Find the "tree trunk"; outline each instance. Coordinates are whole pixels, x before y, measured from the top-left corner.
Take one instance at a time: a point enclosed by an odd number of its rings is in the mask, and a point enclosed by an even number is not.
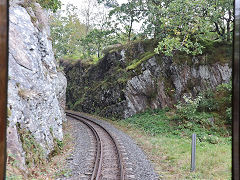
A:
[[[217,23],[215,22],[214,22],[216,30],[217,33],[219,33],[217,34],[221,36],[224,41],[225,39],[225,27],[223,27]],[[220,28],[219,29],[219,27],[220,27]]]
[[[131,17],[130,27],[129,29],[128,38],[129,43],[130,41],[131,35],[133,22],[133,17]]]
[[[230,29],[231,15],[231,11],[230,10],[228,11],[229,17],[227,21],[227,41],[229,42],[231,37],[230,34]]]
[[[100,45],[98,45],[97,52],[97,57],[100,58]]]

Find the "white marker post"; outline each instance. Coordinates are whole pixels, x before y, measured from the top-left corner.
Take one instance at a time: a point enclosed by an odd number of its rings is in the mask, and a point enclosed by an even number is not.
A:
[[[196,135],[194,132],[192,135],[192,144],[191,159],[191,172],[195,171],[196,164],[195,160],[196,156]]]

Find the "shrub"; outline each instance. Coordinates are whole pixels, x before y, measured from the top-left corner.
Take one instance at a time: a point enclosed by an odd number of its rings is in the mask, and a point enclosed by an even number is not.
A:
[[[232,100],[232,83],[231,81],[228,83],[224,83],[220,85],[218,85],[215,91],[211,90],[208,90],[202,93],[201,94],[202,98],[200,102],[199,101],[198,111],[201,112],[213,112],[217,113],[220,117],[219,116],[219,121],[221,118],[222,124],[231,125],[232,115],[231,109],[232,103],[231,98]]]
[[[183,98],[185,101],[185,103],[179,102],[176,106],[176,118],[179,119],[185,120],[192,121],[194,120],[196,115],[197,109],[201,100],[202,100],[202,96],[199,96],[195,99],[190,98],[186,96],[183,96]]]
[[[61,1],[59,0],[37,0],[38,3],[44,8],[52,10],[54,12],[55,12],[59,9],[61,8]]]

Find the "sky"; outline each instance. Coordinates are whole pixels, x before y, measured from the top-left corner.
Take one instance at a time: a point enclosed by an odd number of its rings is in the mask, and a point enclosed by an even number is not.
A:
[[[66,9],[66,5],[69,3],[75,5],[73,6],[77,6],[77,7],[80,11],[80,13],[82,8],[83,9],[85,5],[86,0],[61,0],[62,4],[63,4],[62,6],[62,10],[65,10]],[[133,29],[135,30],[133,31],[139,31],[141,26],[141,24],[140,23],[136,23],[135,21]],[[117,2],[121,5],[122,3],[126,3],[129,1],[127,0],[117,0]],[[93,8],[94,13],[96,10],[96,12],[99,11],[99,8]],[[80,14],[79,12],[79,17],[82,21],[83,17],[81,16],[81,12]],[[105,11],[109,11],[105,8],[106,9],[101,9],[100,7],[101,10],[107,12]]]
[[[76,6],[80,9],[81,9],[82,5],[83,4],[85,0],[62,0],[60,1],[64,4],[70,3]],[[117,0],[119,4],[125,3],[129,1],[127,0]],[[64,6],[63,7],[64,9]]]

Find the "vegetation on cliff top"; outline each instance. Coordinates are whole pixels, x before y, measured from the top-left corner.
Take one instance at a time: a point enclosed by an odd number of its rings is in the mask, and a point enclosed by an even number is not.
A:
[[[61,1],[59,0],[37,0],[38,3],[44,8],[52,10],[54,12],[55,12],[59,9],[61,8]]]
[[[106,8],[105,14],[102,12],[87,14],[82,14],[74,5],[68,5],[67,12],[67,16],[62,16],[60,12],[53,14],[51,26],[54,46],[57,57],[70,56],[74,55],[80,57],[77,59],[91,59],[96,61],[103,56],[103,52],[109,45],[120,44],[124,45],[136,40],[142,40],[153,39],[158,42],[154,48],[156,53],[162,53],[168,56],[172,56],[177,50],[188,54],[195,55],[201,54],[209,48],[209,44],[216,42],[226,42],[231,44],[232,40],[233,20],[233,1],[223,0],[219,1],[201,0],[192,1],[190,0],[176,0],[170,1],[166,0],[160,1],[134,0],[120,4],[115,0],[92,0],[88,7],[80,11],[91,13],[90,9],[96,7],[103,9],[103,4]],[[138,30],[136,26],[142,26]],[[80,18],[88,20],[84,21]],[[98,19],[97,23],[94,19]],[[147,17],[143,19],[140,17]]]
[[[197,65],[220,63],[231,63],[232,52],[231,48],[233,24],[233,2],[225,0],[218,1],[202,0],[193,1],[189,0],[157,1],[134,0],[120,5],[114,0],[97,0],[110,8],[108,16],[102,24],[92,25],[86,32],[80,33],[81,37],[74,38],[74,33],[81,32],[76,29],[63,37],[67,39],[63,44],[58,44],[58,38],[71,29],[75,28],[73,23],[67,27],[61,20],[61,16],[52,18],[59,21],[62,30],[54,31],[55,25],[52,25],[56,52],[60,52],[57,57],[73,57],[82,61],[92,61],[96,62],[105,54],[110,55],[102,58],[100,63],[84,71],[84,75],[74,83],[70,82],[68,89],[78,89],[67,96],[72,101],[68,101],[68,107],[86,112],[109,116],[114,115],[119,119],[119,113],[114,111],[124,99],[120,96],[113,97],[110,91],[115,87],[119,93],[122,89],[117,87],[120,83],[124,84],[132,77],[140,74],[141,65],[149,59],[154,56],[157,61],[161,61],[157,54],[171,56],[173,63],[180,64]],[[215,91],[208,90],[199,94],[196,98],[184,97],[185,102],[179,102],[173,109],[150,110],[119,122],[125,125],[133,127],[151,135],[152,147],[159,147],[164,146],[163,150],[167,157],[166,161],[171,161],[173,167],[182,163],[180,170],[181,175],[173,178],[187,178],[186,174],[193,178],[203,178],[207,177],[213,178],[214,171],[211,165],[216,162],[221,168],[225,162],[224,173],[221,172],[216,176],[230,178],[230,168],[231,120],[231,82],[218,86]],[[202,152],[200,157],[204,158],[214,154],[208,149],[219,147],[221,156],[227,154],[228,159],[221,160],[220,155],[216,158],[218,162],[209,157],[208,165],[203,168],[204,161],[201,161],[201,169],[193,175],[188,174],[188,164],[182,159],[173,153],[172,143],[180,144],[181,147],[177,149],[177,154],[186,157],[186,147],[193,132],[197,133],[198,147]],[[170,97],[175,95],[174,89],[167,80],[163,78],[166,92]],[[88,27],[86,23],[81,21],[76,12],[74,17],[81,26],[80,31]],[[70,80],[76,78],[79,69],[75,68],[69,75]],[[146,43],[150,44],[142,51],[136,51],[136,47]],[[125,62],[119,63],[120,59],[115,56],[123,53]],[[141,30],[135,31],[136,23],[141,23]],[[192,84],[188,84],[188,90],[192,89]],[[198,63],[193,62],[194,57],[198,59]],[[81,82],[81,91],[79,94],[79,82]],[[111,56],[110,60],[106,63],[106,58]],[[106,70],[102,75],[101,67]],[[140,22],[141,17],[147,17]],[[158,149],[154,148],[155,154]],[[61,52],[61,48],[66,50]],[[117,61],[112,61],[115,57]],[[101,102],[100,97],[104,98]]]
[[[24,0],[24,5],[27,6],[32,6],[33,3],[38,3],[42,6],[40,7],[51,10],[52,12],[56,12],[57,10],[61,8],[61,1],[59,0]]]

